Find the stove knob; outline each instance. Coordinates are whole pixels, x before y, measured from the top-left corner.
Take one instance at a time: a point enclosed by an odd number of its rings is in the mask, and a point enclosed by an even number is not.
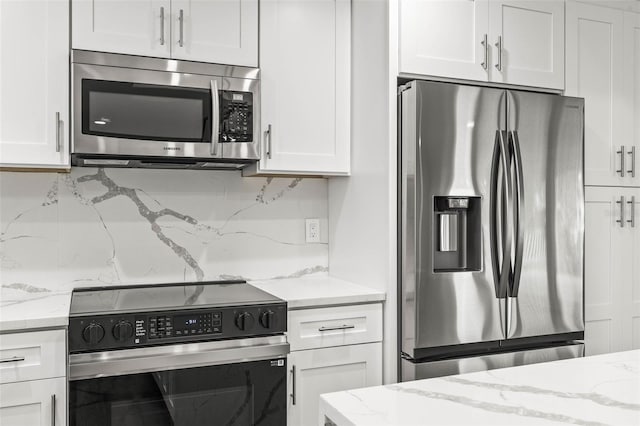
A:
[[[244,312],[237,315],[235,321],[237,327],[241,330],[250,330],[253,328],[255,320],[252,314],[248,312]]]
[[[127,321],[120,321],[114,325],[112,332],[115,339],[120,342],[124,342],[133,336],[133,327],[131,323]]]
[[[260,317],[260,323],[263,328],[268,329],[269,329],[275,326],[277,322],[277,316],[275,312],[271,310],[270,310],[263,312]]]
[[[104,328],[99,324],[91,322],[88,326],[84,328],[82,335],[84,341],[90,345],[94,345],[100,342],[103,338],[105,334]]]

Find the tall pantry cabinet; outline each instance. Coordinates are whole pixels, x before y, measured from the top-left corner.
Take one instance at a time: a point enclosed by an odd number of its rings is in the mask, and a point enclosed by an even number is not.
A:
[[[595,4],[567,1],[566,6],[566,95],[585,97],[585,288],[586,354],[595,354],[640,348],[640,169],[640,50],[640,13],[610,8]]]

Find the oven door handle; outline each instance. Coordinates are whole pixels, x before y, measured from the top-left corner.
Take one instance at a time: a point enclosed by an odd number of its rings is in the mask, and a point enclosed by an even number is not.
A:
[[[219,96],[218,81],[214,78],[211,82],[211,102],[212,106],[211,141],[211,150],[210,152],[213,157],[218,157],[219,137],[220,109],[219,100]]]
[[[286,357],[290,348],[285,336],[271,336],[265,337],[197,343],[182,344],[80,354],[70,354],[69,359],[69,380],[76,380],[160,371],[207,366],[273,359]]]

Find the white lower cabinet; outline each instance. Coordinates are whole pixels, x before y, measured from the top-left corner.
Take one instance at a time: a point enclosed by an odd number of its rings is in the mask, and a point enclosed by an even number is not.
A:
[[[5,384],[0,385],[0,425],[5,426],[66,426],[66,409],[67,405],[66,394],[66,377],[47,379]]]

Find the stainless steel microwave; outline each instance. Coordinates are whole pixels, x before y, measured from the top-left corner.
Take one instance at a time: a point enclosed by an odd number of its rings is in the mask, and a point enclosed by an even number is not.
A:
[[[72,50],[72,165],[80,166],[216,169],[239,169],[259,159],[260,99],[259,69],[252,68],[85,51]]]

